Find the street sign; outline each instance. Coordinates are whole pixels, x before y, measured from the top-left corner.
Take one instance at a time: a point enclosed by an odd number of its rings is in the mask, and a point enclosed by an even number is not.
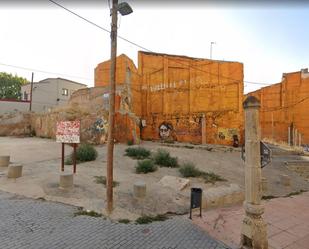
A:
[[[57,122],[56,133],[56,142],[65,143],[80,143],[80,121],[59,121],[61,122]]]
[[[261,161],[261,168],[265,167],[267,165],[271,162],[271,150],[266,144],[261,141],[260,144]],[[245,148],[246,147],[242,146],[241,155],[242,160],[245,161]]]

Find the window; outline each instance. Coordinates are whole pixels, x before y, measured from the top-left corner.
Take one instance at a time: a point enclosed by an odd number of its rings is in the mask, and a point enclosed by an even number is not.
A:
[[[62,95],[64,96],[68,96],[68,89],[64,88],[62,88]]]
[[[28,99],[28,95],[26,91],[24,91],[23,98],[23,100],[27,101]]]

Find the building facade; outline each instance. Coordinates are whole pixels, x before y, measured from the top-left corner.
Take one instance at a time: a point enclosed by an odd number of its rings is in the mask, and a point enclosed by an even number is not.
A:
[[[124,55],[117,57],[116,70],[117,94],[120,98],[119,111],[124,111],[138,118],[141,138],[147,140],[168,140],[198,143],[211,143],[231,145],[235,138],[243,140],[243,111],[242,107],[243,93],[243,64],[238,62],[217,61],[183,56],[143,52],[139,51],[138,56],[138,67],[137,69],[131,59]],[[95,86],[109,86],[109,77],[110,60],[98,65],[95,70]]]
[[[261,101],[260,117],[262,138],[270,139],[279,142],[284,142],[297,145],[302,144],[309,144],[309,114],[308,110],[309,100],[309,74],[308,69],[302,69],[301,71],[283,74],[281,82],[261,89],[248,94],[256,97]]]
[[[88,87],[87,85],[65,79],[61,78],[48,78],[41,81],[33,83],[32,96],[32,111],[37,112],[45,112],[52,108],[57,106],[61,106],[67,104],[72,94],[77,90]],[[31,87],[31,83],[21,86],[21,93],[23,101],[30,101]]]

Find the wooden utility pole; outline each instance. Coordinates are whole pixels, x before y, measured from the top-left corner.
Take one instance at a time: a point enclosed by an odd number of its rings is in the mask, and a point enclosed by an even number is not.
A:
[[[111,13],[112,17],[111,30],[111,55],[110,78],[110,83],[109,106],[109,126],[108,130],[107,151],[107,183],[106,188],[107,204],[106,209],[108,213],[111,213],[113,209],[113,162],[114,140],[114,129],[115,105],[116,71],[116,64],[117,42],[117,12],[118,0],[113,0],[112,10]]]
[[[33,110],[32,109],[32,98],[33,84],[34,74],[32,71],[32,77],[30,87],[30,100],[29,111]]]

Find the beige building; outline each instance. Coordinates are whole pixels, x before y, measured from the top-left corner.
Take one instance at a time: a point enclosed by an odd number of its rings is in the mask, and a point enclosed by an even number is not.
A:
[[[67,103],[74,91],[84,88],[87,88],[87,85],[61,78],[48,78],[37,82],[33,83],[32,98],[32,111],[37,112],[44,112],[54,107],[63,105]],[[30,101],[30,93],[31,83],[21,86],[21,89],[22,100],[26,101]]]

